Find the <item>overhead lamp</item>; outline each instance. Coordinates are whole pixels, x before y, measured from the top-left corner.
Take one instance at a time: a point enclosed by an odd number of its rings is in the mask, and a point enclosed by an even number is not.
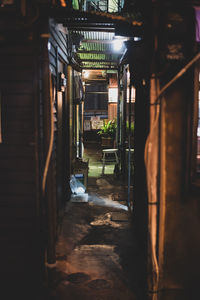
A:
[[[86,80],[88,78],[90,73],[88,72],[90,71],[85,71],[83,72],[83,76]]]
[[[134,39],[133,37],[134,41],[139,41],[143,39],[140,37],[134,37]]]
[[[113,49],[115,52],[119,52],[121,49],[122,51],[122,49],[124,45],[123,46],[124,40],[120,39],[116,39],[114,40],[113,41]]]
[[[125,49],[125,46],[124,41],[125,43],[128,39],[129,41],[129,37],[119,36],[121,35],[115,35],[113,42],[113,50],[116,52],[120,52],[124,47]]]

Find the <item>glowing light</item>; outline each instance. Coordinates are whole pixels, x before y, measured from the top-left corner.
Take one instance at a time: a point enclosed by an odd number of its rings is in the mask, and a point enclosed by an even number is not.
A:
[[[134,37],[134,41],[140,41],[141,39],[141,37]]]
[[[85,71],[84,70],[83,75],[84,78],[88,78],[90,74],[89,71]]]
[[[48,48],[49,52],[51,49],[51,44],[52,43],[48,42]]]
[[[61,4],[62,7],[66,7],[66,4],[64,0],[60,0]]]
[[[117,39],[113,41],[113,47],[114,51],[118,52],[119,51],[123,48],[123,40],[121,39]]]
[[[109,100],[108,98],[109,103],[116,103],[118,99],[118,88],[109,88],[109,92],[108,96]]]

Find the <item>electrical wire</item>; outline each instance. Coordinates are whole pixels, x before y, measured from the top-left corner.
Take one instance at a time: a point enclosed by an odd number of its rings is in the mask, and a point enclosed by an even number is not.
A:
[[[50,100],[50,138],[47,155],[45,163],[44,172],[43,170],[42,185],[42,191],[43,197],[45,194],[46,182],[48,170],[49,169],[50,161],[52,153],[53,148],[54,134],[54,120],[53,111],[54,101],[52,91],[52,87],[51,74],[49,74],[50,93],[49,102]]]
[[[177,80],[195,63],[199,58],[200,60],[200,53],[198,53],[191,61],[176,74],[165,86],[161,89],[154,102],[152,105],[158,104],[158,102],[162,94]],[[158,113],[157,113],[154,121],[149,134],[146,141],[145,148],[145,163],[147,160],[147,155],[149,143],[150,138],[157,124],[159,117],[159,113]],[[156,111],[158,112],[158,110]]]
[[[200,53],[199,53],[184,67],[169,81],[160,91],[154,103],[152,104],[156,104],[162,94],[177,80],[194,64],[199,58],[200,60]]]
[[[175,75],[160,91],[155,100],[153,104],[152,102],[152,105],[158,104],[158,102],[162,94],[177,80],[195,63],[199,58],[200,60],[200,53],[198,53],[190,62]],[[149,141],[150,138],[152,133],[156,126],[159,118],[159,113],[158,113],[155,118],[154,122],[152,126],[152,128],[147,138],[145,146],[145,161],[147,161],[147,156]]]
[[[153,228],[152,223],[154,219],[153,216],[153,212],[155,215],[155,209],[158,210],[154,207],[157,203],[157,198],[156,201],[152,199],[153,197],[152,182],[153,178],[157,175],[153,176],[150,172],[151,168],[148,167],[148,163],[150,163],[149,159],[148,158],[148,151],[150,146],[150,150],[149,153],[152,149],[152,136],[155,131],[158,124],[160,110],[160,106],[155,106],[155,118],[151,127],[149,136],[148,137],[145,146],[145,163],[147,175],[147,183],[148,199],[148,203],[154,204],[155,205],[151,208],[152,210],[150,215],[149,213],[149,223],[152,229]],[[156,239],[154,230],[151,230],[151,235],[149,232],[149,240],[151,252],[152,263],[154,276],[151,277],[155,278],[151,280],[153,280],[153,289],[152,300],[156,300],[157,294],[155,293],[158,289],[159,269],[159,267],[156,254],[155,243]],[[157,95],[156,100],[158,97]]]
[[[160,113],[160,109],[158,106],[154,106],[156,107],[156,112],[155,117],[148,136],[146,141],[144,155],[144,159],[146,168],[147,176],[148,200],[149,204],[152,204],[157,205],[157,201],[152,200],[151,185],[151,181],[152,177],[150,173],[148,171],[148,162],[149,160],[148,155],[151,151],[152,142],[151,141],[156,128],[158,125]],[[174,76],[159,92],[153,104],[159,104],[160,98],[166,90],[186,72],[196,61],[200,59],[200,53],[198,53],[193,59]],[[155,283],[154,286],[154,292],[152,300],[157,299],[158,286],[159,272],[159,267],[157,259],[156,250],[151,237],[150,239],[151,247],[152,259],[152,263],[156,277]]]

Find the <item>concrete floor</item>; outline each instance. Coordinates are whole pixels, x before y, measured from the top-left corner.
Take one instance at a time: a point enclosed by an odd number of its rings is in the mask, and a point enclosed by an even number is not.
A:
[[[100,144],[98,143],[85,143],[84,148],[84,150],[83,159],[87,161],[88,159],[89,161],[89,174],[88,172],[89,177],[94,177],[96,178],[101,177],[102,171],[102,149]],[[109,175],[113,174],[114,168],[115,167],[114,163],[107,163],[105,167],[105,175]]]
[[[67,204],[64,218],[58,239],[56,252],[57,260],[56,272],[55,276],[56,280],[49,290],[46,299],[63,300],[67,299],[76,300],[138,300],[142,299],[139,287],[139,281],[141,276],[139,265],[139,253],[133,231],[130,212],[127,207],[126,200],[126,187],[121,183],[119,178],[115,178],[111,169],[107,169],[106,175],[101,177],[99,170],[90,169],[89,178],[89,182],[87,192],[89,196],[87,202],[77,202],[71,201]],[[91,165],[95,165],[95,158],[91,157],[92,149],[85,153],[90,156],[90,161]],[[101,156],[101,152],[96,151],[97,156]],[[100,161],[96,163],[100,165]]]
[[[52,269],[48,274],[53,277],[53,282],[45,290],[41,297],[33,300],[140,300],[147,300],[147,296],[144,295],[143,284],[143,276],[141,266],[143,265],[142,258],[135,235],[131,212],[127,207],[127,185],[120,178],[115,176],[112,169],[107,169],[106,175],[101,176],[101,152],[98,147],[90,145],[85,150],[84,158],[90,158],[90,164],[89,179],[87,191],[89,200],[81,202],[72,199],[67,204],[63,221],[58,238],[56,252],[56,269]],[[198,299],[190,294],[185,295],[184,291],[174,290],[163,290],[159,295],[159,299],[165,300],[194,299]],[[100,167],[95,170],[95,165]]]

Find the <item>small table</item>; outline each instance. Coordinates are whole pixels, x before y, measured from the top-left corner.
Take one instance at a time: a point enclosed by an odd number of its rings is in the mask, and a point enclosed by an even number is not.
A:
[[[104,175],[105,164],[107,160],[106,155],[110,154],[114,154],[114,160],[111,160],[117,163],[115,164],[119,164],[118,154],[117,156],[118,149],[104,149],[102,150],[103,154],[103,160],[102,158],[103,162],[102,171],[102,175]],[[110,160],[109,161],[110,163]]]

